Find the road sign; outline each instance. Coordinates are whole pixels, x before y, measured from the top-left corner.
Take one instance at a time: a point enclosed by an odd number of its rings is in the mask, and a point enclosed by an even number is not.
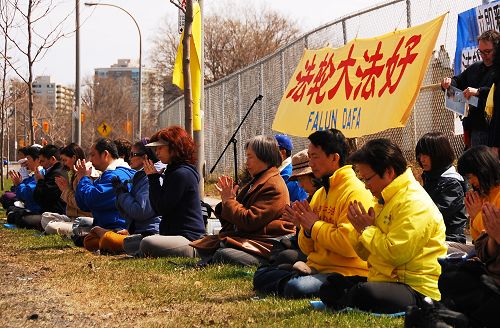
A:
[[[112,130],[111,126],[106,123],[107,122],[102,122],[97,129],[100,135],[105,138],[110,134]]]

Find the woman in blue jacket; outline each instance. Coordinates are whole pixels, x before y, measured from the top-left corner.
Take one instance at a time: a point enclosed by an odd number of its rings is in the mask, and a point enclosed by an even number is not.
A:
[[[117,177],[112,179],[113,187],[116,193],[116,200],[115,204],[119,212],[121,217],[125,218],[126,229],[115,231],[97,227],[92,230],[99,238],[99,248],[101,251],[114,252],[112,253],[123,252],[125,249],[138,248],[137,240],[147,236],[158,234],[161,217],[152,209],[149,199],[149,184],[147,176],[143,169],[144,161],[148,158],[157,163],[157,159],[151,148],[145,146],[148,140],[137,142],[132,146],[130,156],[130,164],[131,168],[137,171],[131,181],[124,183]],[[161,169],[165,166],[161,164],[156,166]],[[129,193],[128,182],[132,185]]]

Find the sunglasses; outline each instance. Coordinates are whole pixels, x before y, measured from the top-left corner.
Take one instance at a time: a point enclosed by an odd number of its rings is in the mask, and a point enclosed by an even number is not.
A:
[[[142,152],[131,152],[130,155],[132,157],[144,156],[146,154]]]

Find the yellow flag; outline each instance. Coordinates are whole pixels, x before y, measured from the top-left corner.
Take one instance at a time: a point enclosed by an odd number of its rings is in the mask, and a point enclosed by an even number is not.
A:
[[[346,137],[358,137],[405,125],[410,115],[428,66],[445,14],[427,23],[403,30],[393,32],[374,38],[352,40],[340,48],[324,48],[316,50],[305,50],[282,98],[272,126],[273,130],[296,136],[306,137],[315,131],[335,128],[343,132]]]
[[[202,80],[201,71],[201,13],[199,4],[194,1],[193,6],[192,36],[190,39],[190,66],[191,82],[192,98],[193,102],[192,106],[193,114],[193,131],[201,131],[201,125],[200,103],[201,99],[201,78]],[[182,42],[184,35],[184,31],[181,35],[180,42],[178,49],[174,66],[172,83],[178,86],[182,91],[184,88],[184,84],[182,68],[183,68],[182,58],[183,50]]]

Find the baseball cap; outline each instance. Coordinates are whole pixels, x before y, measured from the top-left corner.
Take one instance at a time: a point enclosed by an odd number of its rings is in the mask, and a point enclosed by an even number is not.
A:
[[[291,140],[287,135],[283,134],[279,134],[275,135],[275,139],[276,139],[280,148],[283,148],[290,151],[293,149],[293,144]]]

